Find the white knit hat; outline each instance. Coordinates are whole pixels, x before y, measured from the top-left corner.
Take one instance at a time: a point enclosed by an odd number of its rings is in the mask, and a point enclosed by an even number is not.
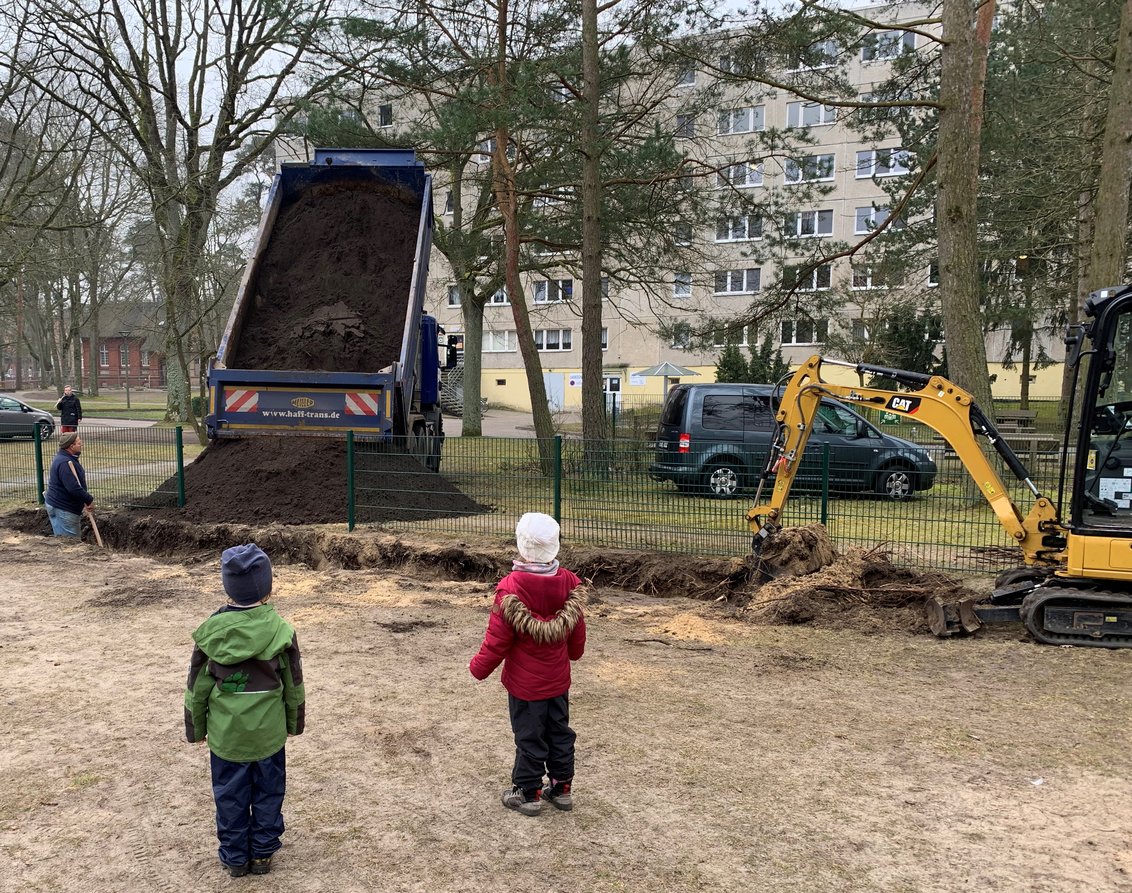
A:
[[[560,529],[558,522],[545,513],[525,513],[518,521],[516,529],[516,539],[519,553],[524,561],[547,564],[554,560],[558,553],[560,545],[559,537]]]

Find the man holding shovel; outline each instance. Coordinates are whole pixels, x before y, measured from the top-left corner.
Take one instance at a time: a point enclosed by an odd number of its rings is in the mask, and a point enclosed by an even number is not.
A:
[[[94,499],[87,489],[85,472],[79,461],[83,444],[81,437],[77,432],[63,434],[59,442],[60,449],[53,460],[48,478],[47,490],[44,495],[46,508],[55,536],[79,537],[82,511],[90,512],[92,518]]]

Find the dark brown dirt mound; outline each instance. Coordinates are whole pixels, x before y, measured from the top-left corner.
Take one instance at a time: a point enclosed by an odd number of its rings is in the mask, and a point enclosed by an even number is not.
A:
[[[311,187],[281,209],[270,242],[262,258],[252,292],[255,296],[234,354],[226,360],[228,368],[376,372],[400,358],[420,211],[418,204],[380,184],[359,182]]]
[[[346,442],[330,438],[291,436],[267,436],[215,442],[185,469],[186,505],[184,509],[138,509],[149,512],[168,512],[196,523],[289,524],[345,523],[347,519]],[[469,498],[441,475],[430,473],[411,455],[390,451],[357,453],[357,522],[424,520],[482,513],[490,510]],[[175,480],[161,486],[162,492],[177,489]]]
[[[761,622],[799,624],[870,631],[903,630],[911,632],[928,632],[928,624],[923,612],[925,599],[935,596],[946,602],[954,602],[977,595],[956,579],[937,574],[926,574],[891,565],[888,552],[881,549],[850,549],[819,570],[803,575],[781,577],[752,589],[750,603],[743,611],[744,615]]]

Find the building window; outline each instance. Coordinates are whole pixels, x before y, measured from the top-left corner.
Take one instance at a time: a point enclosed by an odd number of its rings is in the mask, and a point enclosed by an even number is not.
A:
[[[750,294],[758,292],[761,286],[761,268],[748,268],[746,269],[719,271],[715,273],[715,284],[714,291],[716,295],[745,294]]]
[[[676,246],[684,247],[692,245],[693,234],[691,225],[686,223],[675,223],[673,231],[673,239]]]
[[[763,186],[763,163],[738,162],[727,166],[720,170],[717,175],[717,186],[721,188],[739,188]]]
[[[128,342],[121,342],[119,345],[119,365],[120,369],[128,369]]]
[[[720,72],[726,74],[734,74],[738,73],[737,66],[734,57],[727,55],[719,57],[717,68]]]
[[[689,323],[684,321],[678,321],[672,324],[670,346],[679,349],[689,349],[691,342],[691,327]],[[672,379],[668,380],[672,383]]]
[[[716,242],[730,242],[754,240],[762,238],[763,232],[762,216],[754,214],[720,218],[717,222]]]
[[[786,345],[806,345],[819,344],[825,342],[828,336],[828,319],[813,320],[804,318],[790,320],[784,320],[781,325],[781,344]]]
[[[452,190],[447,190],[446,195],[443,214],[449,214],[453,213],[454,207],[454,198]]]
[[[378,127],[390,127],[393,123],[393,108],[392,104],[382,104],[378,106]]]
[[[713,346],[720,349],[730,343],[740,346],[747,346],[749,343],[748,339],[749,335],[749,326],[744,326],[738,330],[733,329],[729,330],[725,329],[717,330],[712,334]]]
[[[833,212],[830,208],[826,210],[803,211],[788,215],[785,220],[785,230],[787,234],[802,237],[813,237],[830,236],[833,232]]]
[[[461,294],[458,286],[447,286],[447,306],[453,308],[461,307]]]
[[[540,351],[567,351],[572,349],[572,329],[538,329],[533,332],[536,349]]]
[[[857,179],[901,175],[909,173],[910,156],[908,152],[900,148],[890,148],[858,151],[856,175]]]
[[[151,351],[147,350],[142,350],[140,353],[140,363],[142,368],[150,368],[151,363],[150,358]]]
[[[875,289],[888,287],[887,278],[880,270],[869,267],[855,266],[852,271],[852,288],[856,290]]]
[[[816,42],[805,48],[804,52],[797,55],[788,62],[788,69],[793,70],[823,68],[835,65],[837,59],[841,54],[841,49],[836,40],[831,38]]]
[[[674,273],[674,278],[673,295],[677,298],[686,298],[691,297],[692,291],[692,276],[690,272],[684,271],[679,271]]]
[[[805,128],[833,124],[837,119],[837,111],[836,107],[810,102],[789,102],[787,106],[787,126],[791,128]]]
[[[572,297],[573,279],[564,279],[562,280],[540,280],[535,283],[534,292],[534,304],[562,303],[570,301]]]
[[[757,106],[720,111],[718,117],[718,134],[723,135],[748,133],[763,130],[765,126],[765,106]]]
[[[104,343],[99,346],[99,366],[105,368],[109,367],[109,353],[108,346]]]
[[[502,305],[506,306],[510,304],[505,287],[501,287],[494,292],[488,299],[487,304],[492,305]]]
[[[676,122],[674,138],[679,139],[690,139],[695,137],[695,115],[679,114],[676,117]]]
[[[889,221],[890,213],[887,207],[860,207],[856,209],[854,233],[859,235],[868,234]],[[895,218],[888,225],[889,230],[899,230],[905,228],[905,222],[899,218]]]
[[[608,328],[604,327],[601,330],[601,349],[604,351],[608,349]]]
[[[863,42],[861,50],[861,60],[865,62],[891,60],[906,52],[913,52],[915,48],[915,34],[905,31],[896,30],[880,32],[867,36]]]
[[[806,156],[800,159],[787,159],[784,165],[784,179],[786,183],[793,184],[805,182],[833,181],[835,173],[835,156],[831,154],[816,155]]]
[[[505,352],[514,352],[517,348],[516,332],[512,329],[502,331],[484,331],[482,338],[482,348],[484,353]]]
[[[795,288],[800,291],[815,291],[829,289],[831,285],[832,275],[832,264],[822,264],[815,268],[809,268],[801,272],[798,267],[787,266],[784,271],[786,284]]]
[[[599,282],[599,286],[602,300],[608,300],[610,291],[610,281],[608,276],[601,276]]]
[[[939,266],[938,261],[932,261],[929,266],[928,277],[928,287],[937,287],[939,284]]]
[[[696,82],[696,70],[693,68],[686,68],[680,72],[677,81],[677,86],[682,87],[687,87],[694,86]]]

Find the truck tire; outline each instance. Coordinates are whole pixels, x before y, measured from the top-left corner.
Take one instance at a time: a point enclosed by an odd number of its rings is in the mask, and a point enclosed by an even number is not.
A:
[[[877,492],[889,499],[895,501],[901,501],[909,499],[914,491],[914,472],[903,466],[893,466],[879,472],[877,480]]]

